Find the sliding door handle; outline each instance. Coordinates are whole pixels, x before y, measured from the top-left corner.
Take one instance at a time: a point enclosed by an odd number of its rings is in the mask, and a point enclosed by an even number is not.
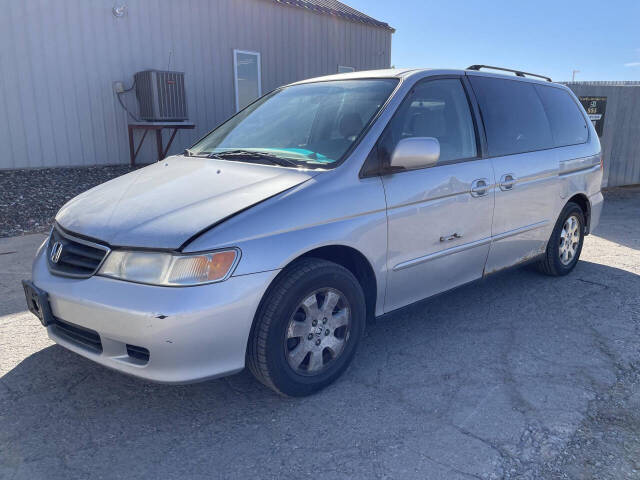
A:
[[[502,191],[507,191],[513,189],[514,186],[517,182],[517,180],[513,174],[509,173],[508,174],[504,174],[500,179],[500,181],[499,186]]]

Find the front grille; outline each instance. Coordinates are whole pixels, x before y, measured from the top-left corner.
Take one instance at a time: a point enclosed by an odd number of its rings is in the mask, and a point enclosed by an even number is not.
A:
[[[109,251],[108,247],[71,236],[54,227],[51,233],[47,248],[47,257],[50,270],[55,274],[80,278],[86,278],[92,276],[99,268]]]
[[[51,326],[54,334],[70,341],[95,353],[102,353],[102,346],[100,337],[98,333],[92,330],[72,324],[68,323],[57,318],[54,318],[54,321]]]

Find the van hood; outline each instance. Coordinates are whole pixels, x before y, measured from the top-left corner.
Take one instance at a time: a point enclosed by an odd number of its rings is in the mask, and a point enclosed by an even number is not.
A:
[[[203,158],[175,156],[114,179],[80,194],[63,206],[56,216],[56,223],[71,232],[106,242],[113,246],[119,246],[178,249],[194,235],[234,214],[310,179],[320,172]]]

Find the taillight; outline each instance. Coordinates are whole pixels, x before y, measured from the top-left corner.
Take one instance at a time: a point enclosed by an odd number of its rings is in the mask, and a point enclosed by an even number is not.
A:
[[[604,155],[600,154],[600,169],[603,170],[603,156]]]

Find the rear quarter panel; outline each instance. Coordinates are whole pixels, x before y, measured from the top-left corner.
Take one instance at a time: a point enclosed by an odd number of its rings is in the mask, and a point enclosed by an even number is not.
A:
[[[559,158],[560,197],[561,201],[557,214],[558,216],[561,210],[570,198],[577,194],[585,194],[593,205],[593,198],[599,199],[597,204],[601,204],[601,188],[603,176],[603,171],[601,167],[601,145],[594,127],[575,94],[569,88],[563,87],[573,98],[586,121],[589,129],[589,140],[583,144],[562,147],[555,149]]]

